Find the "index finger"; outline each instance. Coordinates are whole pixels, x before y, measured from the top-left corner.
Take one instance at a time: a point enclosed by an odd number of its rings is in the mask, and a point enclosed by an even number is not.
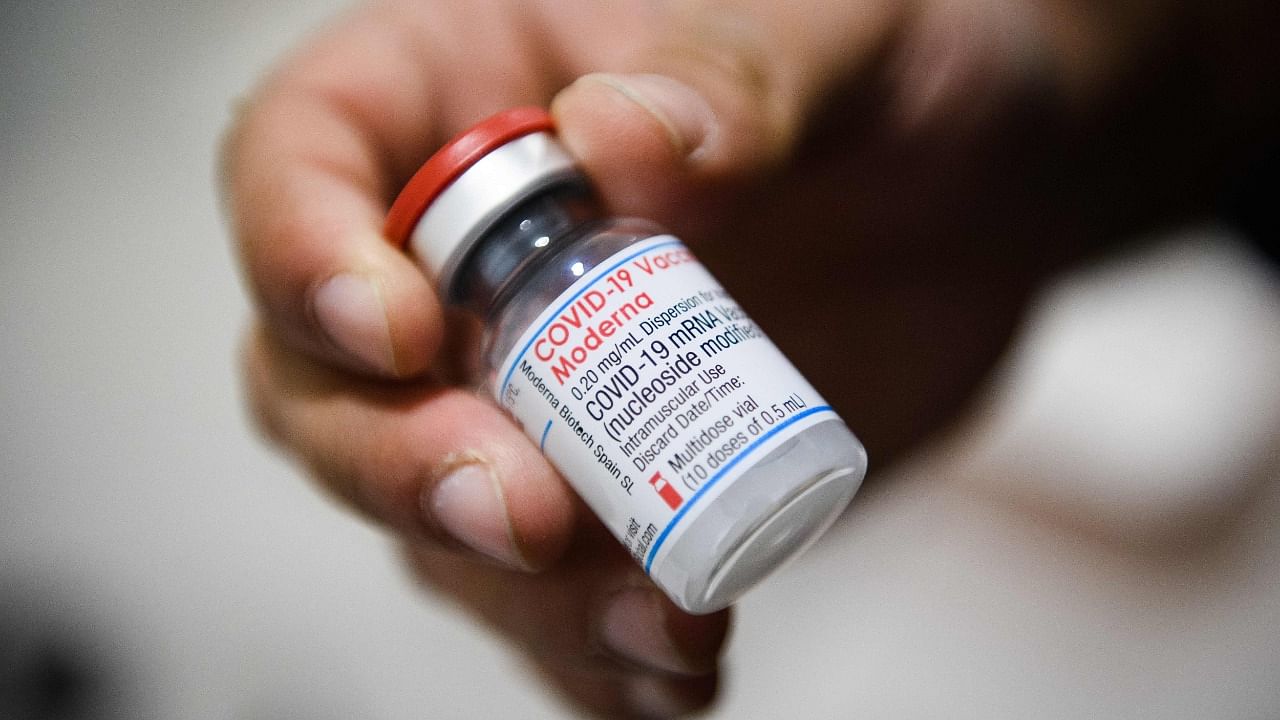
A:
[[[245,278],[268,329],[289,347],[349,369],[388,376],[410,376],[424,371],[441,342],[443,321],[438,301],[413,261],[384,241],[380,229],[385,209],[398,184],[444,137],[455,118],[468,121],[469,109],[451,105],[445,78],[453,77],[447,44],[430,42],[433,34],[449,34],[444,22],[428,24],[420,11],[385,4],[353,12],[296,54],[262,84],[244,108],[225,144],[223,174],[227,201]]]

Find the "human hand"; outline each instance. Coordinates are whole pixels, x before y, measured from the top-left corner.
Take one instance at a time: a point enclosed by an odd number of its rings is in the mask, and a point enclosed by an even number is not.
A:
[[[1049,3],[985,0],[685,4],[544,2],[425,3],[395,0],[357,9],[290,58],[255,92],[226,143],[224,178],[242,264],[259,312],[244,358],[249,398],[266,433],[302,461],[326,489],[395,531],[419,576],[526,650],[552,684],[584,707],[605,714],[675,714],[710,702],[728,615],[689,616],[672,607],[583,509],[534,447],[494,405],[455,384],[461,340],[418,269],[378,233],[388,202],[419,164],[446,139],[488,114],[514,105],[551,103],[561,134],[616,212],[657,219],[683,236],[859,433],[879,462],[899,452],[953,414],[1001,351],[1036,280],[1080,253],[1103,213],[1079,213],[1080,193],[1058,193],[1057,178],[1084,176],[1092,166],[1064,150],[1079,118],[1094,118],[1103,93],[1089,63],[1112,68],[1122,60],[1096,18],[1063,4],[1095,45],[1082,50],[1063,41],[1044,20]],[[1068,159],[1072,173],[1045,173]]]

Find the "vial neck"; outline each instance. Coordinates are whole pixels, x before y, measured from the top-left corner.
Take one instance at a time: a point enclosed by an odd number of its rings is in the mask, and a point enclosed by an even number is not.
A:
[[[504,213],[485,231],[459,266],[449,302],[463,307],[483,317],[488,317],[517,292],[523,278],[571,245],[587,225],[603,218],[602,208],[583,179],[574,179],[547,189],[519,203]]]

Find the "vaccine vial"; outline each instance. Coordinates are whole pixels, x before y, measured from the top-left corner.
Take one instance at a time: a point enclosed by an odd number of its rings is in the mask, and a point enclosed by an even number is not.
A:
[[[395,200],[386,220],[386,236],[412,253],[444,301],[483,320],[484,385],[663,591],[691,614],[720,610],[822,534],[851,500],[865,474],[866,451],[833,410],[681,242],[647,220],[607,217],[587,180],[555,138],[550,115],[538,108],[516,108],[494,116],[456,137],[426,162]]]

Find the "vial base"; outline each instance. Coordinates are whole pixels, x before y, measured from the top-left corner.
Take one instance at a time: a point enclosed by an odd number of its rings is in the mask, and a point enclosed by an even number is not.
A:
[[[861,484],[866,468],[866,458],[860,444],[840,420],[832,420],[812,426],[756,463],[706,509],[672,548],[653,579],[686,611],[700,615],[725,608],[758,582],[801,553],[819,538],[841,514]]]

